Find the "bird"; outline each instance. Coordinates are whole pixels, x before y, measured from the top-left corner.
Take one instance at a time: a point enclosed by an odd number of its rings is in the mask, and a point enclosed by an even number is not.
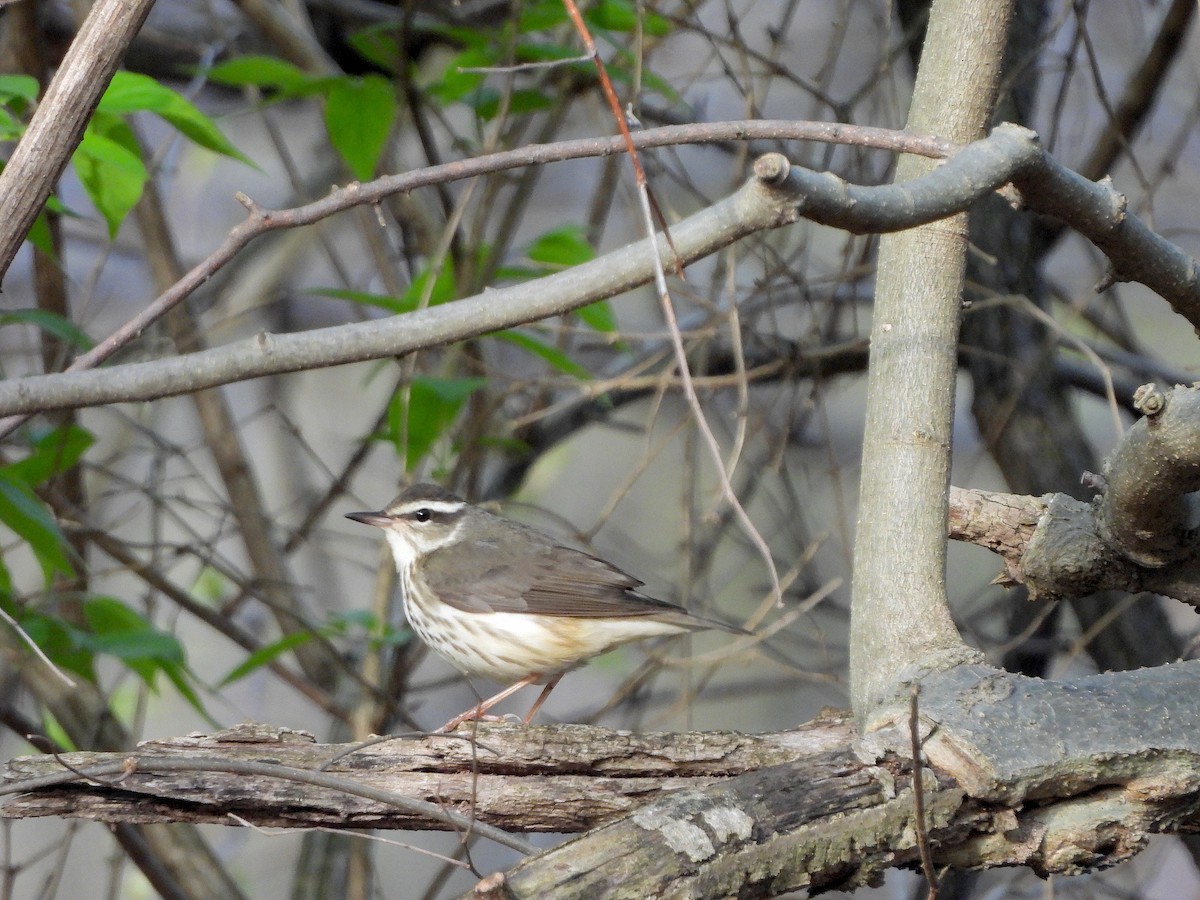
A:
[[[680,606],[642,594],[643,582],[599,557],[565,545],[537,529],[490,512],[437,485],[422,483],[408,487],[381,511],[346,513],[347,518],[382,529],[396,563],[408,624],[425,643],[463,673],[512,684],[445,723],[436,733],[450,732],[467,720],[494,719],[487,710],[528,685],[545,685],[523,722],[528,725],[566,672],[617,646],[642,639],[713,629],[749,636],[743,628],[692,614]]]

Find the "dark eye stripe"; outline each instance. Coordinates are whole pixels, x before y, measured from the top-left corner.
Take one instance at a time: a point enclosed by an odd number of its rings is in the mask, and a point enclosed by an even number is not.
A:
[[[402,518],[422,524],[432,522],[436,522],[444,524],[451,523],[456,520],[462,513],[462,509],[446,510],[423,506],[401,514]]]

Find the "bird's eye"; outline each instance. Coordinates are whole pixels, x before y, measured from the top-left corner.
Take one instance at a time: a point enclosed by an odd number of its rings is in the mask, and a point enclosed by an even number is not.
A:
[[[427,508],[420,508],[414,511],[413,516],[414,520],[421,523],[427,522],[432,518],[433,514],[431,510]]]

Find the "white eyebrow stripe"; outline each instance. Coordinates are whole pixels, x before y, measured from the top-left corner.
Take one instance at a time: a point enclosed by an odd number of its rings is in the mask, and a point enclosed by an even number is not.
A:
[[[406,515],[421,509],[427,509],[433,512],[448,515],[459,512],[465,508],[466,504],[460,501],[446,501],[430,500],[428,501],[411,501],[387,511],[389,515],[397,516]]]

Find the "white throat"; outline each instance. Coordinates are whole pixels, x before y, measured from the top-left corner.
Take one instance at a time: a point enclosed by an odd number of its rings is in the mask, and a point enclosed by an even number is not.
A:
[[[409,539],[408,535],[387,527],[384,531],[385,537],[391,547],[397,571],[402,572],[411,567],[415,562],[418,555],[418,550]]]
[[[463,526],[465,520],[459,519],[450,532],[437,536],[422,532],[419,525],[400,528],[387,527],[383,529],[386,538],[391,548],[398,573],[412,568],[419,558],[441,547],[446,546],[456,540],[459,532]]]

